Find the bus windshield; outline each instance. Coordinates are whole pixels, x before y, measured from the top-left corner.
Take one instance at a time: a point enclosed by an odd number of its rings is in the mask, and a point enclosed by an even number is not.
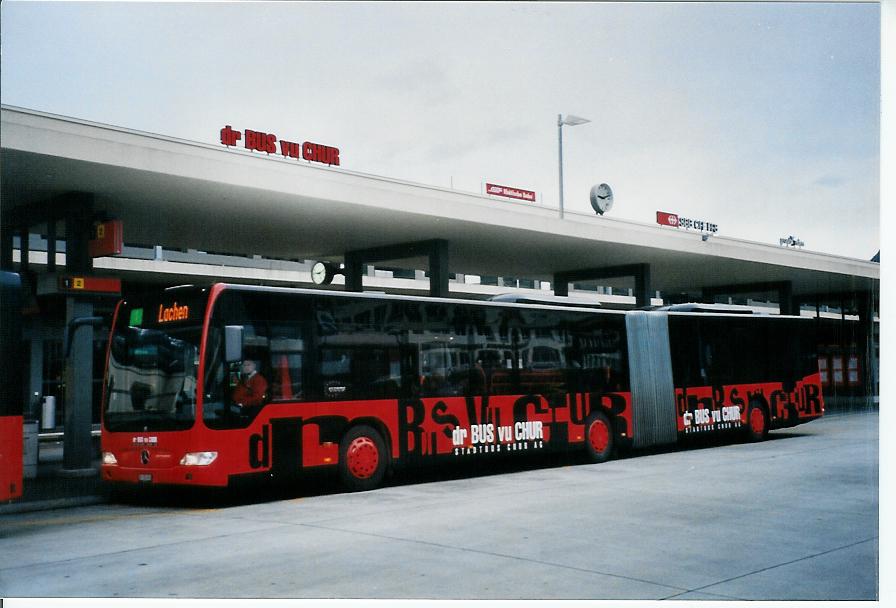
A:
[[[200,333],[200,327],[181,327],[162,330],[128,326],[117,330],[111,340],[104,414],[104,424],[109,431],[160,431],[189,429],[195,420],[196,391]]]

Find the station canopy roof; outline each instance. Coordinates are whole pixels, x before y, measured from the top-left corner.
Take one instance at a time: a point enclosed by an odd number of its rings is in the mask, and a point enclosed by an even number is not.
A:
[[[570,212],[560,219],[557,209],[349,171],[222,145],[192,142],[5,106],[2,110],[2,211],[4,216],[14,207],[42,204],[72,190],[94,194],[95,208],[123,221],[125,243],[297,260],[311,259],[341,262],[346,251],[442,238],[449,242],[449,271],[455,273],[521,277],[551,281],[554,273],[610,266],[649,263],[652,289],[667,293],[698,292],[706,286],[792,281],[793,295],[828,294],[879,289],[879,263],[713,235],[705,241],[698,232]],[[426,268],[422,258],[410,267]]]

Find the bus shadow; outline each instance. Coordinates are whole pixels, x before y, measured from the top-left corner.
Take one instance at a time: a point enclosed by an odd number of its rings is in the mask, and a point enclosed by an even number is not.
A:
[[[337,470],[333,469],[305,472],[289,483],[280,483],[270,480],[245,480],[224,488],[206,488],[173,486],[123,487],[111,487],[107,489],[108,499],[112,502],[131,506],[194,509],[224,508],[347,493],[339,480]],[[380,487],[396,487],[482,477],[532,470],[552,468],[585,463],[584,458],[566,454],[543,454],[513,459],[484,459],[477,462],[453,463],[449,466],[432,465],[402,468],[389,475]]]
[[[557,468],[566,466],[586,463],[584,454],[564,453],[544,453],[502,458],[497,456],[484,458],[479,461],[452,463],[448,466],[433,465],[410,468],[398,471],[390,480],[389,486],[401,486],[422,483],[434,483],[467,479],[472,479],[535,470]]]
[[[647,447],[622,451],[618,454],[618,458],[636,458],[640,456],[679,452],[687,452],[734,445],[748,445],[752,443],[739,434],[733,432],[726,435],[705,435],[688,437],[676,444]],[[808,436],[812,433],[801,432],[790,429],[785,430],[777,430],[769,433],[764,441],[757,443],[771,442]]]

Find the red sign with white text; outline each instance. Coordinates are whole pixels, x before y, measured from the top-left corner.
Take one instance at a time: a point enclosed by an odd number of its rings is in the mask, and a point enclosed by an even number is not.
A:
[[[494,184],[488,183],[486,185],[486,193],[492,195],[500,196],[522,200],[533,202],[536,200],[536,192]]]
[[[677,214],[673,214],[660,211],[656,211],[657,224],[678,227],[679,223]]]

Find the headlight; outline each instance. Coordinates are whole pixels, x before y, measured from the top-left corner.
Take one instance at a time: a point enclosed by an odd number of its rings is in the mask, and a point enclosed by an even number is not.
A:
[[[112,452],[102,452],[102,464],[107,465],[117,465],[117,460]]]
[[[198,452],[186,453],[180,462],[180,465],[189,466],[206,466],[212,463],[217,457],[217,452],[205,451],[207,452]]]

